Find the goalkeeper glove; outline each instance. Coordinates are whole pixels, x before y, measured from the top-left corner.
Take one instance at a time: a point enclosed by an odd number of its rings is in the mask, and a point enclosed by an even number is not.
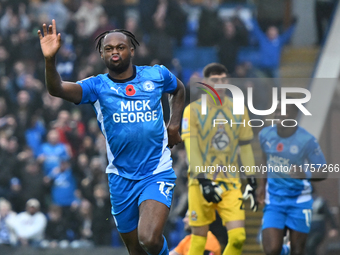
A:
[[[198,176],[198,179],[200,186],[201,191],[203,195],[207,202],[219,203],[222,199],[221,194],[222,196],[223,191],[221,187],[214,182],[209,179],[206,179]]]
[[[248,179],[248,183],[243,194],[243,199],[245,200],[250,199],[250,207],[253,212],[256,212],[258,209],[258,205],[256,197],[256,191],[257,185],[256,180],[254,176],[250,176]]]

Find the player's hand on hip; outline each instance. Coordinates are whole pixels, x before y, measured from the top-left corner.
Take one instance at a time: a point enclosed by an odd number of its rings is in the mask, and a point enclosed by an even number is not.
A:
[[[52,20],[52,25],[47,26],[46,24],[43,24],[43,36],[40,30],[38,30],[38,34],[40,41],[42,52],[45,58],[53,58],[56,54],[61,46],[61,37],[60,33],[57,34],[56,24],[55,20]]]
[[[169,125],[167,129],[168,135],[168,146],[171,148],[176,145],[182,142],[182,140],[179,132],[179,128],[170,126]]]
[[[198,178],[199,184],[200,184],[200,188],[204,198],[205,198],[207,202],[219,203],[222,199],[222,195],[223,191],[221,187],[219,185],[212,181],[208,179],[202,178]]]

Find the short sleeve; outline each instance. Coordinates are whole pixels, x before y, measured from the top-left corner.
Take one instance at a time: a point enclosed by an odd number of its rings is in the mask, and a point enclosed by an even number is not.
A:
[[[177,78],[164,66],[162,65],[160,66],[162,75],[164,80],[163,89],[163,93],[170,93],[174,92],[177,88]]]
[[[95,77],[91,76],[91,77],[75,82],[78,84],[82,87],[82,98],[80,103],[78,104],[91,104],[97,101],[98,98],[96,88],[94,81]]]
[[[326,164],[326,161],[322,151],[316,139],[314,137],[312,140],[311,138],[307,145],[306,150],[307,157],[309,165],[310,164]]]
[[[245,121],[245,125],[240,125],[240,128],[239,141],[249,141],[253,139],[253,134],[252,127],[248,125],[249,119],[248,110],[245,108],[246,109],[245,112],[243,120]]]

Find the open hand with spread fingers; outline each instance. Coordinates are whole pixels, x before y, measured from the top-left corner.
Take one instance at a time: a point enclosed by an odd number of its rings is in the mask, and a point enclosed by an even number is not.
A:
[[[43,54],[45,58],[54,58],[56,54],[61,46],[61,35],[59,32],[57,35],[57,31],[56,24],[55,20],[52,20],[52,25],[48,25],[48,29],[46,24],[43,24],[43,35],[40,30],[38,30],[39,40],[40,38],[40,43]]]

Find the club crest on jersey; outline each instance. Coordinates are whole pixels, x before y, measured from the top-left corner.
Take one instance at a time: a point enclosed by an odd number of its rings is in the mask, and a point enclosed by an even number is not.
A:
[[[129,84],[126,88],[126,94],[127,96],[131,96],[135,95],[136,91],[133,85],[131,84]]]
[[[143,90],[147,92],[149,92],[153,91],[155,87],[153,82],[151,81],[145,81],[143,84]]]
[[[197,213],[194,211],[192,211],[191,214],[191,220],[193,221],[197,221]]]
[[[293,154],[297,154],[299,150],[298,151],[298,146],[296,145],[292,145],[290,148],[290,153]]]
[[[284,147],[283,144],[284,143],[278,143],[276,149],[278,152],[282,152]]]

